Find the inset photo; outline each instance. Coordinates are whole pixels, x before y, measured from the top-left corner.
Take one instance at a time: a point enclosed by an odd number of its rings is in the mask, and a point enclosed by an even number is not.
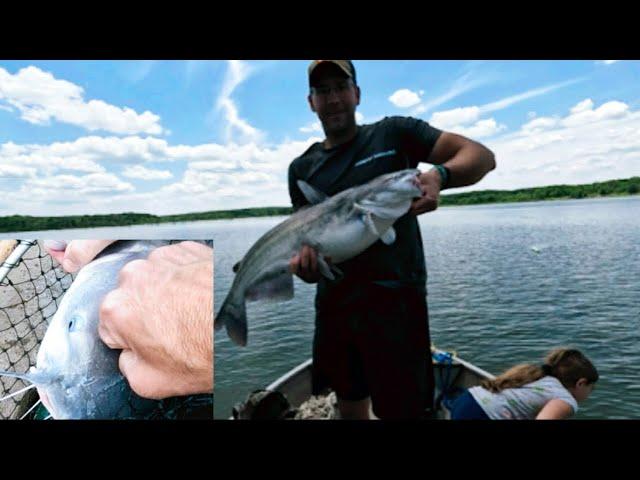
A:
[[[0,240],[0,419],[213,419],[213,240],[104,240]]]

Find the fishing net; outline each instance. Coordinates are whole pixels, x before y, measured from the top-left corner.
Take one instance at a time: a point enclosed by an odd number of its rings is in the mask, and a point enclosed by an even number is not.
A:
[[[26,373],[31,366],[35,366],[38,347],[44,336],[50,319],[56,311],[63,294],[70,286],[75,276],[66,272],[48,255],[39,241],[20,241],[2,240],[0,244],[0,264],[3,273],[0,273],[0,370],[14,371],[18,373]],[[37,392],[33,389],[0,402],[0,419],[21,418],[37,400]],[[25,388],[27,384],[22,380],[9,377],[0,377],[0,398]],[[17,258],[19,249],[26,250]]]
[[[41,240],[0,240],[0,370],[26,374],[30,367],[35,366],[38,348],[46,332],[51,317],[55,314],[65,292],[71,285],[76,275],[65,272],[60,265],[47,254]],[[158,402],[158,407],[145,418],[150,419],[210,419],[213,415],[213,395],[192,395],[166,399]],[[45,418],[48,413],[41,404],[36,407],[38,396],[36,389],[30,389],[0,402],[0,419]],[[20,379],[9,377],[0,377],[0,398],[26,388],[28,384]],[[213,241],[205,241],[207,245],[213,247]],[[179,243],[179,239],[170,243]]]

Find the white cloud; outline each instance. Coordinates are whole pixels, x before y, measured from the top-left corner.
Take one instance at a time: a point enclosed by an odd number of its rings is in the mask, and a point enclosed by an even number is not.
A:
[[[467,92],[485,84],[491,81],[491,77],[472,76],[471,71],[456,80],[448,91],[441,95],[433,99],[418,105],[411,114],[416,115],[422,114],[439,106]],[[579,78],[575,78],[566,81],[533,89],[480,106],[480,114],[501,110],[517,103],[552,92],[561,88],[583,81],[585,79]]]
[[[554,84],[529,90],[522,93],[507,97],[497,101],[486,104],[480,107],[481,113],[485,113],[504,109],[512,105],[528,99],[543,95],[579,82],[584,79],[578,78]]]
[[[232,162],[220,160],[215,160],[211,161],[200,161],[192,162],[188,163],[188,168],[193,171],[208,171],[225,172],[237,170],[239,167],[238,162],[234,161]]]
[[[506,129],[505,125],[499,124],[493,119],[481,119],[482,115],[486,113],[503,109],[522,101],[548,93],[580,81],[581,79],[570,80],[530,90],[480,106],[459,107],[449,110],[433,113],[428,122],[440,129],[451,131],[472,138],[482,138],[494,135]],[[544,128],[553,120],[549,119],[534,119],[522,128],[530,130]],[[576,106],[577,111],[585,111],[591,108],[587,100]],[[535,118],[535,112],[529,112],[528,118]]]
[[[499,124],[493,119],[481,119],[482,114],[503,109],[528,99],[542,95],[581,81],[581,79],[570,80],[526,91],[522,93],[504,98],[481,106],[459,107],[454,109],[433,113],[428,122],[439,128],[473,138],[483,138],[492,136],[506,129],[505,125]],[[543,128],[549,124],[550,119],[534,119],[522,128],[531,130]],[[583,102],[575,107],[577,113],[590,110],[589,100]],[[529,112],[529,118],[535,117],[535,112]]]
[[[74,170],[91,173],[101,173],[105,171],[103,167],[96,162],[88,152],[80,150],[74,151],[65,151],[59,148],[60,144],[44,145],[19,145],[9,142],[4,144],[0,145],[0,164],[5,166],[32,167],[36,167],[41,174],[51,175],[61,170]]]
[[[596,64],[600,64],[609,65],[619,62],[619,60],[599,60],[601,61],[596,61]]]
[[[563,125],[570,126],[577,126],[583,124],[591,123],[614,118],[622,118],[629,114],[629,107],[625,103],[617,101],[611,101],[604,104],[594,110],[593,108],[594,104],[589,98],[573,107],[570,115],[563,120]]]
[[[555,118],[547,117],[538,117],[529,122],[525,124],[521,127],[524,132],[529,133],[537,133],[541,131],[550,129],[556,127],[559,123],[559,119]]]
[[[5,178],[20,178],[35,177],[36,173],[36,169],[31,167],[27,167],[16,165],[0,165],[0,179]]]
[[[58,175],[45,178],[37,178],[27,180],[21,190],[16,193],[16,198],[21,199],[49,201],[56,202],[67,202],[71,200],[80,201],[87,196],[100,195],[109,195],[134,191],[134,187],[130,184],[122,181],[112,174],[106,173],[98,173],[81,176],[67,175]]]
[[[0,145],[0,165],[15,178],[16,187],[10,195],[4,195],[0,215],[15,214],[51,215],[50,203],[55,203],[55,215],[133,211],[165,214],[274,205],[288,205],[287,168],[292,160],[306,150],[311,143],[322,140],[321,134],[301,141],[289,141],[273,146],[252,142],[237,144],[172,145],[161,139],[133,137],[85,137],[72,142],[58,142],[51,145],[19,145],[11,142]],[[640,175],[640,112],[617,100],[598,105],[584,98],[562,115],[530,118],[517,131],[497,136],[506,129],[493,118],[484,118],[476,111],[481,107],[436,112],[444,122],[455,123],[450,130],[474,138],[487,138],[483,142],[496,153],[498,168],[476,185],[455,192],[490,188],[509,189],[564,183],[575,184]],[[104,168],[121,165],[125,171],[143,171],[133,167],[140,166],[148,171],[155,162],[175,162],[184,167],[171,184],[141,193]],[[69,165],[74,165],[79,173],[68,175]],[[79,168],[98,168],[102,171],[84,171]]]
[[[0,164],[9,165],[37,166],[45,175],[51,175],[61,170],[75,170],[93,173],[105,172],[103,165],[120,163],[134,165],[152,162],[207,161],[217,161],[235,164],[239,155],[250,156],[255,144],[247,144],[246,146],[210,144],[194,145],[169,145],[166,140],[152,137],[104,137],[91,136],[79,138],[71,142],[57,142],[47,145],[30,144],[20,145],[10,142],[0,145]]]
[[[7,196],[6,206],[2,205],[1,215],[17,213],[36,215],[50,215],[49,203],[56,202],[55,215],[90,213],[112,213],[131,211],[165,214],[220,209],[252,207],[262,205],[289,205],[287,174],[289,163],[308,148],[311,143],[322,140],[318,137],[312,137],[302,141],[288,142],[272,147],[252,143],[221,145],[214,144],[170,146],[163,140],[158,143],[148,141],[158,139],[136,139],[138,143],[112,137],[110,142],[99,144],[101,148],[109,146],[124,158],[132,156],[127,148],[138,147],[137,159],[144,155],[150,161],[162,160],[184,162],[187,167],[179,179],[173,183],[149,192],[136,192],[130,184],[123,182],[111,173],[105,173],[81,176],[61,174],[52,175],[53,168],[48,174],[38,167],[39,178],[22,180],[22,188],[17,189],[18,194]],[[86,140],[57,145],[57,150],[76,156],[82,151],[78,145],[96,150],[95,142]],[[1,147],[4,152],[14,155],[24,154],[30,146],[6,144]],[[126,164],[125,173],[146,172],[151,169]],[[149,144],[157,148],[149,155]],[[52,145],[39,148],[51,150]]]
[[[33,66],[20,69],[16,74],[11,74],[0,67],[0,100],[19,110],[22,119],[35,125],[49,125],[52,120],[77,126],[90,131],[101,130],[118,134],[134,134],[143,133],[155,135],[163,132],[159,123],[160,117],[148,111],[139,114],[129,107],[122,108],[111,105],[101,100],[84,101],[84,89],[68,81],[57,79],[50,73]]]
[[[133,166],[129,166],[124,169],[122,175],[129,178],[133,178],[145,180],[162,180],[172,178],[173,174],[167,170],[161,170],[151,169],[144,167],[140,165],[135,165]]]
[[[411,115],[418,115],[429,111],[467,92],[490,82],[492,78],[485,76],[474,75],[474,72],[469,72],[455,80],[450,88],[442,94],[438,96],[420,104],[412,111]]]
[[[467,126],[459,125],[451,127],[448,131],[473,139],[485,138],[493,136],[507,128],[504,124],[499,124],[492,118],[489,119],[479,120],[475,124]]]
[[[622,118],[630,114],[628,105],[618,101],[607,102],[594,110],[594,102],[590,99],[585,99],[570,109],[570,114],[563,118],[555,117],[538,117],[527,123],[521,127],[521,132],[527,136],[563,127],[577,127],[591,123],[595,123],[611,119]]]
[[[592,100],[590,99],[585,99],[577,104],[569,110],[572,114],[576,114],[587,110],[591,110],[593,108],[594,104]]]
[[[474,139],[484,138],[492,136],[506,129],[505,125],[497,123],[495,119],[491,118],[487,119],[480,119],[481,111],[479,107],[475,106],[471,107],[463,107],[441,112],[435,112],[429,120],[429,123],[438,128],[444,130]]]
[[[149,137],[145,138],[135,137],[102,137],[90,136],[80,138],[70,142],[57,142],[47,145],[30,144],[18,145],[11,142],[0,145],[0,163],[17,165],[34,166],[42,170],[42,174],[51,175],[61,170],[75,170],[92,173],[100,173],[105,171],[103,164],[116,162],[134,164],[143,162],[160,161],[174,161],[180,159],[180,151],[172,151],[165,140]]]
[[[228,157],[235,156],[234,169],[230,170],[230,164],[223,162],[190,162],[180,181],[165,186],[153,192],[127,194],[107,197],[94,207],[104,211],[118,212],[131,211],[130,205],[136,205],[136,211],[144,211],[159,214],[167,214],[275,205],[286,206],[290,204],[287,181],[287,170],[291,161],[305,150],[312,143],[320,139],[310,138],[303,142],[288,142],[273,148],[267,148],[254,145],[235,145],[229,148]],[[76,210],[79,206],[69,206],[69,210]]]
[[[240,117],[237,107],[231,96],[235,89],[251,75],[252,69],[247,63],[235,60],[230,60],[221,91],[216,101],[216,109],[224,112],[225,118],[227,122],[225,134],[225,138],[227,143],[235,141],[244,142],[256,142],[264,139],[264,133],[252,126],[245,120]]]
[[[299,131],[304,133],[321,132],[323,131],[321,123],[318,121],[299,128]]]
[[[252,143],[243,145],[231,144],[226,146],[212,145],[207,146],[210,154],[207,160],[189,162],[187,172],[204,172],[237,176],[245,172],[259,172],[279,175],[285,179],[289,163],[307,149],[310,143],[322,140],[316,136],[303,141],[290,141],[271,148]]]
[[[170,193],[178,193],[199,194],[213,192],[217,189],[222,188],[227,190],[227,194],[232,191],[242,192],[240,196],[252,196],[256,191],[256,189],[264,189],[265,185],[271,185],[283,182],[282,178],[277,177],[271,173],[242,171],[231,175],[222,173],[207,171],[187,170],[181,182],[164,187],[164,191]]]
[[[417,105],[420,101],[420,96],[414,92],[408,89],[400,89],[395,92],[388,98],[391,103],[397,107],[402,108],[408,108]]]
[[[497,168],[478,184],[459,191],[496,188],[501,189],[514,189],[556,184],[581,184],[640,175],[640,111],[633,111],[624,103],[617,101],[607,102],[597,107],[588,98],[578,103],[564,116],[537,118],[523,125],[518,131],[487,141],[486,145],[496,154]]]
[[[480,108],[476,106],[471,107],[455,108],[455,109],[434,113],[429,120],[429,122],[438,128],[446,130],[454,126],[465,125],[469,124],[478,120],[480,116]]]

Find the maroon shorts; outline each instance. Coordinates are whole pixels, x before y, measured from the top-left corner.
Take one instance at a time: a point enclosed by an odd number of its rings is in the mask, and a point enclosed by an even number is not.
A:
[[[378,418],[422,418],[429,416],[433,405],[434,385],[433,367],[431,361],[427,303],[424,289],[412,287],[392,288],[369,284],[346,302],[328,296],[323,298],[321,308],[317,308],[313,352],[313,393],[317,395],[331,387],[340,399],[355,401],[371,397],[373,410]]]

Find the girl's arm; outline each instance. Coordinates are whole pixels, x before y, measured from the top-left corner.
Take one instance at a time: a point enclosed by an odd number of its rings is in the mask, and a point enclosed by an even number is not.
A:
[[[546,403],[546,404],[537,415],[536,420],[554,420],[565,419],[573,415],[573,407],[568,403],[562,400],[558,399],[553,399]]]

